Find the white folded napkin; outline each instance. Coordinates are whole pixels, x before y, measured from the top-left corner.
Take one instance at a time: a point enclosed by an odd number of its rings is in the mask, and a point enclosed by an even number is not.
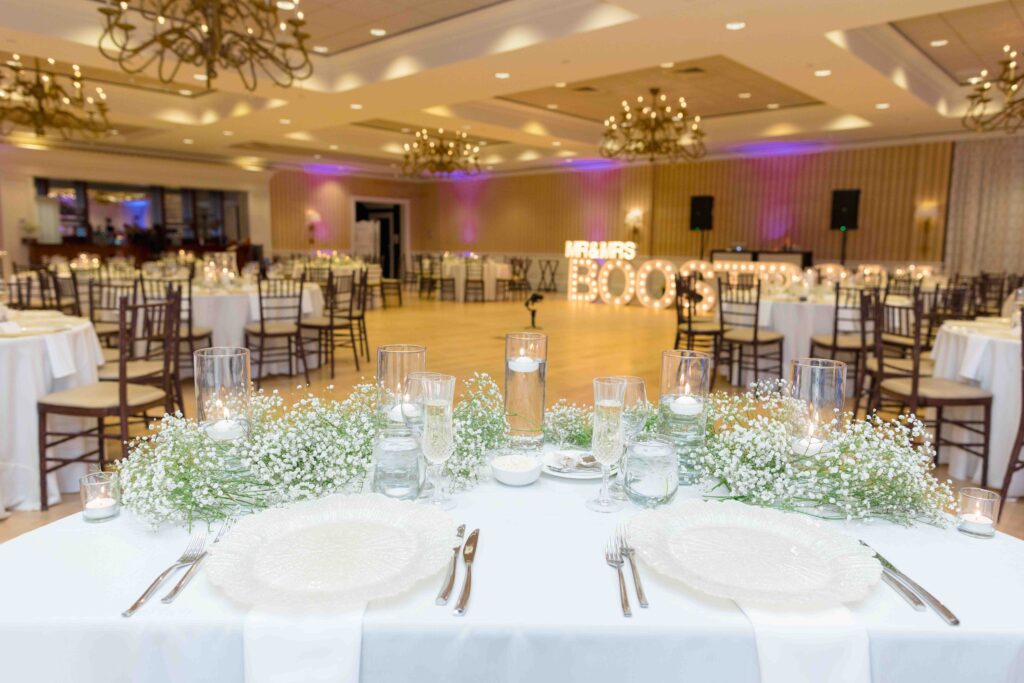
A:
[[[279,615],[253,610],[245,618],[243,629],[245,683],[358,683],[360,674],[362,627],[365,606],[336,615]]]
[[[827,609],[800,611],[791,611],[752,607],[739,604],[753,626],[760,670],[760,683],[818,683],[822,681],[841,681],[845,683],[871,683],[871,674],[869,638],[863,625],[856,623],[848,609],[842,606]]]
[[[0,322],[0,333],[10,334],[14,334],[19,332],[23,329],[21,325],[15,322]]]
[[[61,333],[45,334],[43,338],[46,346],[47,354],[53,378],[57,379],[69,376],[75,373],[76,368],[68,334],[61,331]]]

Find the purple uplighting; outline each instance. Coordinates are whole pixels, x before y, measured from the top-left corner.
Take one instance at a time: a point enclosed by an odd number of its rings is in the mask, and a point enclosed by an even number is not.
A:
[[[761,142],[738,145],[729,148],[728,152],[754,158],[788,156],[811,153],[828,149],[830,144],[819,141],[779,141],[777,142]]]

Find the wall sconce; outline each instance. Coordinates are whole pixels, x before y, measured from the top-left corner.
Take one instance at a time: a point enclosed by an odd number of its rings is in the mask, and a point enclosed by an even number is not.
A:
[[[642,208],[632,208],[627,213],[625,219],[626,226],[630,229],[630,239],[635,242],[639,241],[639,236],[643,223],[643,218],[644,214]]]
[[[308,208],[305,212],[305,216],[308,229],[308,243],[311,245],[315,243],[315,232],[316,224],[321,221],[321,215],[314,209]]]
[[[940,217],[939,208],[938,203],[934,200],[925,200],[918,203],[915,209],[915,222],[920,225],[923,233],[923,238],[920,243],[920,247],[919,251],[923,255],[927,254],[930,241],[930,233],[936,222]]]

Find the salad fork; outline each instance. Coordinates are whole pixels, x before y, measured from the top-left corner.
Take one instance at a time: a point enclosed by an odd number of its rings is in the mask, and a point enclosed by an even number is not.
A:
[[[616,531],[615,541],[621,552],[629,561],[636,591],[638,601],[641,608],[647,608],[649,605],[642,584],[635,558],[635,549],[628,544],[626,530],[624,525],[620,525]]]
[[[191,580],[198,571],[200,565],[207,555],[207,551],[204,550],[191,565],[172,590],[161,599],[162,604],[170,604]],[[237,518],[233,515],[224,521],[222,525],[211,544],[211,546],[219,542],[224,533],[234,524]]]
[[[606,562],[617,570],[621,605],[624,617],[631,617],[632,613],[630,607],[625,579],[622,568],[623,562],[619,548],[615,540],[613,539],[608,542],[605,551],[605,556]]]
[[[207,534],[201,531],[192,536],[186,548],[177,561],[160,574],[139,598],[126,610],[122,613],[122,617],[130,617],[146,603],[164,581],[177,570],[194,562],[203,554]]]

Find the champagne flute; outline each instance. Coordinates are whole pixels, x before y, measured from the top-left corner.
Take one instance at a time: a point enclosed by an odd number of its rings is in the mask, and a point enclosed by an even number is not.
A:
[[[410,415],[417,415],[412,420],[418,420],[422,416],[419,436],[421,451],[428,463],[428,475],[433,485],[433,493],[428,503],[442,509],[452,509],[456,503],[445,494],[441,481],[443,466],[454,452],[453,404],[455,381],[454,376],[431,373],[410,373],[406,388],[407,399],[403,403],[403,414],[406,413],[405,404],[415,405],[416,410],[409,410]]]
[[[613,512],[622,509],[622,503],[609,497],[609,482],[611,466],[621,459],[623,447],[623,402],[626,384],[622,377],[600,377],[594,379],[594,410],[592,448],[593,456],[602,465],[602,485],[598,497],[587,502],[587,508],[599,512]]]
[[[633,376],[618,376],[626,383],[623,402],[623,425],[624,449],[638,437],[646,424],[650,408],[647,399],[644,378]],[[614,481],[610,485],[610,495],[617,500],[626,500],[626,494],[624,488],[625,475],[623,471],[625,462],[620,467]]]

